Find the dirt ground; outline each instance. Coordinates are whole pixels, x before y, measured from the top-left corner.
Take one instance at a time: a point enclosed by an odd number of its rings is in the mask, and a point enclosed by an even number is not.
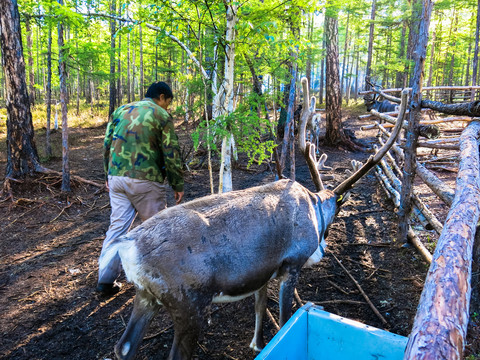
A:
[[[120,293],[107,300],[98,297],[94,290],[97,278],[97,262],[105,232],[109,224],[109,207],[108,194],[104,189],[72,180],[72,192],[65,195],[60,192],[60,178],[46,174],[32,182],[14,184],[14,200],[0,202],[0,334],[0,359],[113,359],[113,346],[121,337],[132,308],[134,288],[121,279],[124,285]],[[327,311],[405,336],[410,333],[428,266],[414,249],[396,241],[397,218],[392,204],[378,184],[372,171],[353,188],[352,195],[342,208],[329,232],[326,256],[317,266],[303,270],[297,288],[301,299],[322,305]],[[254,323],[253,296],[239,302],[212,306],[211,313],[195,352],[194,359],[253,359],[256,355],[248,346],[253,335]],[[70,130],[71,173],[101,183],[103,178],[102,148],[105,126]],[[138,353],[137,359],[162,359],[167,357],[173,338],[172,322],[164,311],[159,311]],[[274,175],[267,165],[254,166],[247,171],[242,161],[234,170],[233,185],[235,190],[274,181]],[[329,157],[326,165],[334,167],[335,184],[344,179],[351,159],[364,161],[370,154],[359,152],[353,153],[343,149],[321,148]],[[186,172],[185,201],[209,194],[208,172],[204,167]],[[480,352],[477,312],[473,312],[465,356],[475,360]],[[49,168],[61,171],[61,132],[53,133],[55,158],[43,164]],[[336,260],[341,262],[360,285],[387,322],[383,324],[368,305],[355,285]],[[420,187],[424,199],[443,221],[448,210],[425,188]],[[353,118],[347,121],[347,125],[365,144],[374,141],[375,131],[360,131],[360,120]],[[301,157],[297,157],[296,180],[314,191],[307,166]],[[278,319],[278,291],[273,283],[269,290],[268,307]],[[438,236],[417,226],[421,237],[429,247]],[[437,174],[453,185],[456,173],[442,171]],[[268,319],[265,323],[268,341],[276,332]],[[182,143],[188,150],[190,143],[184,129],[179,129]],[[35,140],[42,155],[43,133],[39,131]],[[0,175],[5,173],[5,152],[0,157]],[[169,193],[169,204],[173,206],[173,195]]]

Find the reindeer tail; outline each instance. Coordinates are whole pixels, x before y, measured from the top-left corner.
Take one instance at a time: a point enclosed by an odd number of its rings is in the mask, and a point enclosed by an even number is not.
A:
[[[118,254],[120,258],[122,265],[127,277],[127,280],[135,282],[132,276],[136,273],[137,263],[137,252],[135,243],[134,238],[128,236],[128,234],[115,239],[112,243],[111,242],[108,246],[102,253],[102,255],[99,260],[99,268],[106,268],[114,258]]]

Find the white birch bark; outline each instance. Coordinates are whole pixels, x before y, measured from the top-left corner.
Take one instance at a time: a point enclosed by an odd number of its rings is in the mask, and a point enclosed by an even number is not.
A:
[[[224,94],[223,109],[216,109],[222,111],[222,114],[229,114],[233,112],[234,94],[234,76],[235,42],[235,26],[238,21],[237,12],[239,6],[231,4],[227,8],[227,18],[226,43],[225,70],[225,75],[219,91],[216,95],[214,101],[216,104],[221,103],[221,98]],[[220,167],[221,169],[220,173],[221,177],[220,181],[222,185],[222,189],[219,189],[219,192],[226,192],[232,190],[232,178],[231,159],[233,142],[232,141],[233,136],[231,134],[226,136],[222,142],[222,157]]]

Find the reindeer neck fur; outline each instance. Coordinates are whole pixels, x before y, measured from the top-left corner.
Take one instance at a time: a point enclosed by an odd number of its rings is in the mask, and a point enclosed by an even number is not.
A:
[[[311,193],[313,204],[315,210],[316,220],[319,238],[319,242],[318,247],[314,253],[312,254],[304,265],[304,267],[308,267],[321,261],[324,255],[327,244],[325,240],[326,232],[333,219],[337,212],[337,201],[338,195],[329,190],[323,190],[317,193]]]
[[[339,195],[330,190],[321,190],[321,191],[314,194],[314,195],[317,200],[316,207],[321,207],[324,214],[324,220],[327,225],[330,224],[337,213],[338,209],[337,202]]]

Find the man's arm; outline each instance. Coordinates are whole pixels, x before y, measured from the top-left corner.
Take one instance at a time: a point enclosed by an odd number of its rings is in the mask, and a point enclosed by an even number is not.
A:
[[[115,127],[111,117],[108,123],[105,136],[104,143],[104,155],[103,153],[104,161],[104,169],[105,179],[107,182],[108,178],[108,170],[110,158],[110,150],[112,143],[113,135]]]
[[[170,117],[165,123],[162,130],[162,149],[168,182],[176,194],[178,192],[178,199],[176,195],[177,204],[183,196],[184,183],[183,176],[183,166],[180,154],[180,149],[177,135],[175,133],[173,123]]]

